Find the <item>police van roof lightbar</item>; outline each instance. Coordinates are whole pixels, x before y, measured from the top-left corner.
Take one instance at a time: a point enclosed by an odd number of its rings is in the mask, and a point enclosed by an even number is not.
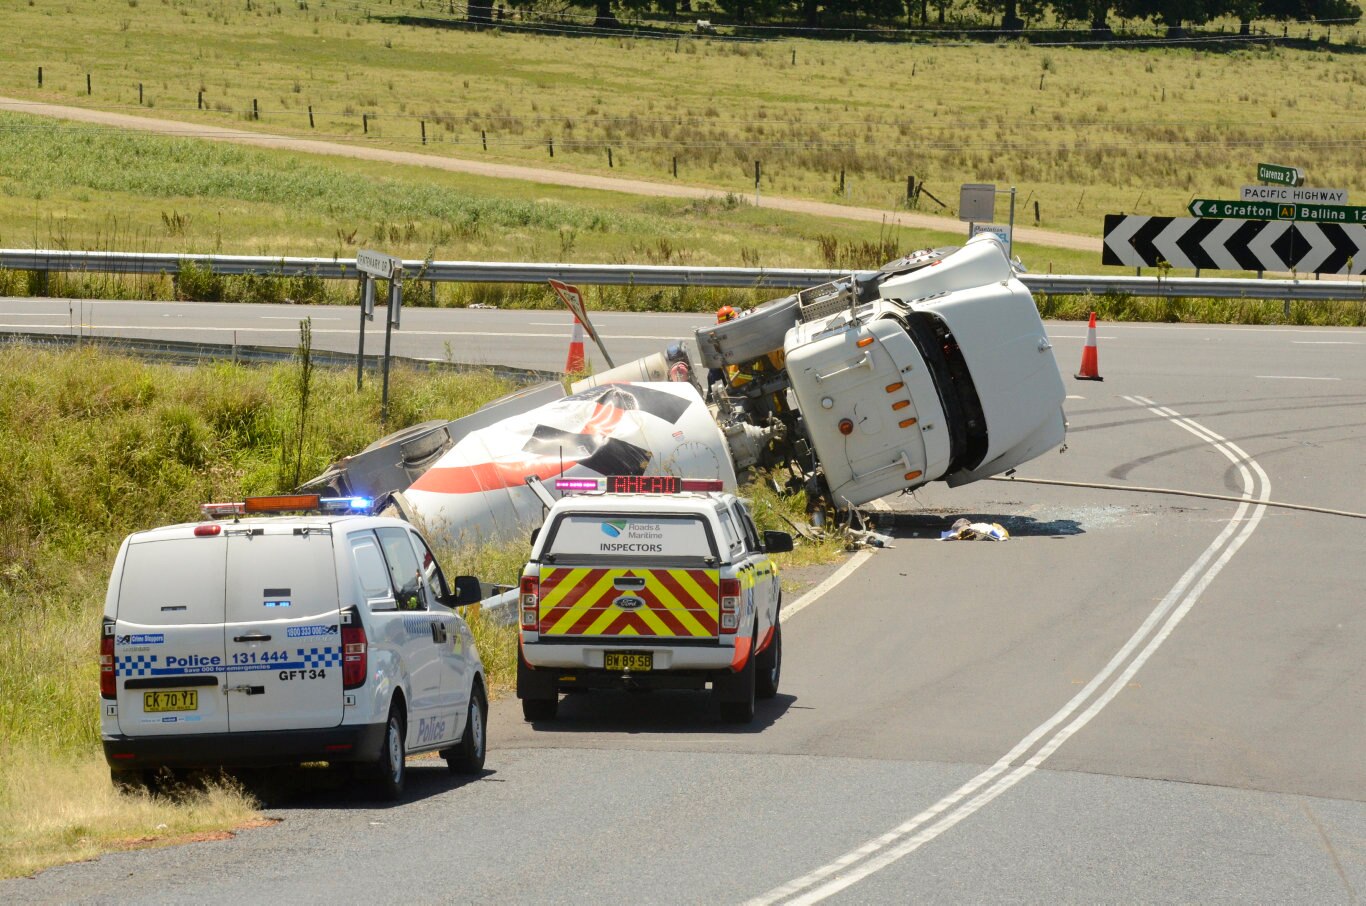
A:
[[[329,514],[368,513],[373,505],[372,499],[365,497],[335,497],[325,498],[315,494],[297,494],[248,497],[239,502],[222,502],[200,504],[201,513],[207,518],[290,512],[315,512]]]

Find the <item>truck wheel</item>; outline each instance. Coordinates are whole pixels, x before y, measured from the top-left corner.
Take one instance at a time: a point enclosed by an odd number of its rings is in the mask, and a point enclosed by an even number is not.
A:
[[[443,751],[448,768],[452,773],[463,774],[477,773],[482,770],[485,760],[487,740],[486,722],[487,716],[487,705],[482,687],[475,684],[470,697],[469,710],[466,729],[457,747]]]
[[[406,776],[406,756],[403,720],[398,705],[396,704],[391,707],[378,759],[374,766],[375,771],[374,788],[376,793],[380,798],[391,801],[399,799],[403,792]]]
[[[756,659],[756,694],[759,699],[771,699],[777,695],[780,681],[782,661],[782,632],[780,623],[775,623],[772,643]]]
[[[522,698],[522,707],[525,721],[529,722],[553,720],[556,716],[558,705],[558,695],[551,698]]]
[[[722,720],[728,723],[744,724],[752,722],[755,712],[756,680],[756,657],[750,656],[747,660],[744,668],[724,683],[725,688],[722,694],[728,695],[719,702]]]

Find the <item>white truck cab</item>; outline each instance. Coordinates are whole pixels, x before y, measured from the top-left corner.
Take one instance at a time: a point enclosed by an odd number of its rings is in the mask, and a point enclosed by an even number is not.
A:
[[[560,479],[555,488],[571,492],[554,503],[534,540],[532,553],[521,579],[519,598],[520,646],[517,692],[527,721],[553,720],[561,691],[596,688],[713,690],[725,721],[748,722],[754,717],[755,699],[776,696],[781,670],[780,583],[771,554],[792,550],[792,538],[784,532],[758,532],[744,500],[720,491],[721,480],[691,481],[666,475]]]
[[[405,754],[436,749],[454,770],[478,771],[484,762],[487,706],[484,671],[469,628],[454,608],[479,600],[479,581],[460,576],[451,590],[425,538],[403,520],[346,511],[369,508],[369,500],[294,495],[203,506],[207,515],[233,517],[141,531],[125,538],[114,564],[105,603],[100,652],[101,729],[105,754],[116,784],[144,782],[156,768],[294,764],[313,761],[365,765],[384,796],[397,797],[403,789]],[[273,515],[301,508],[311,513]]]

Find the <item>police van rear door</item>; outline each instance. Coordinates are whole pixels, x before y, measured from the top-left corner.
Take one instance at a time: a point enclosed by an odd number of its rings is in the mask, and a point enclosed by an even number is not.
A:
[[[130,538],[119,582],[114,631],[116,687],[120,733],[131,736],[224,732],[229,728],[224,693],[226,655],[223,642],[225,541],[221,534],[196,536],[183,529],[143,533]]]
[[[568,512],[555,522],[543,548],[539,578],[540,600],[540,640],[591,638],[629,642],[635,638],[711,640],[718,638],[719,576],[717,548],[711,525],[703,516],[690,514],[582,513]]]
[[[284,523],[227,527],[226,618],[222,630],[227,659],[229,728],[231,732],[332,727],[342,722],[343,700],[337,570],[330,526],[322,523]]]

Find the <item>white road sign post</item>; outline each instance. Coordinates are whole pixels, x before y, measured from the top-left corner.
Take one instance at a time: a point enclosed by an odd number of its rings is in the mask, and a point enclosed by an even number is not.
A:
[[[365,320],[373,320],[374,304],[374,279],[385,279],[389,281],[386,320],[385,347],[383,362],[382,411],[382,422],[387,423],[387,406],[392,329],[399,327],[402,287],[402,259],[369,250],[358,250],[356,262],[358,271],[362,274],[360,326],[358,340],[357,391],[363,387]]]

